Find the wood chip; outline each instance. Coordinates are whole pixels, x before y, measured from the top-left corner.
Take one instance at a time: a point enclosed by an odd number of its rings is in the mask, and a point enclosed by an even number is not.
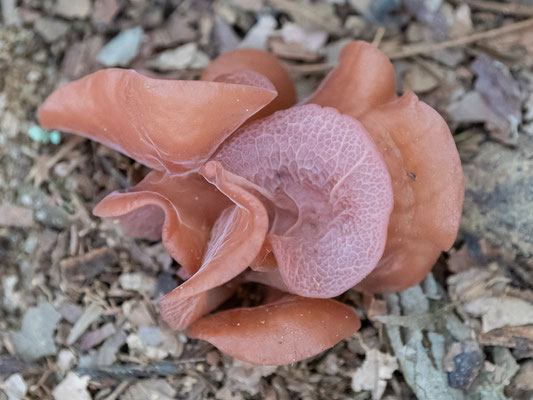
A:
[[[68,258],[61,260],[59,264],[67,279],[74,280],[91,278],[99,274],[105,270],[116,265],[118,260],[116,252],[112,249],[108,247],[101,247],[103,248],[96,249],[82,255]]]
[[[76,342],[81,335],[85,332],[90,325],[99,319],[102,314],[103,310],[100,306],[95,304],[91,304],[85,311],[83,315],[78,319],[73,327],[70,332],[67,338],[67,345],[71,345]]]
[[[496,329],[489,332],[481,333],[478,337],[478,343],[489,346],[500,346],[512,348],[526,348],[529,350],[533,350],[533,325],[528,325],[524,326],[508,326]]]
[[[33,210],[13,205],[14,204],[5,203],[0,205],[0,226],[9,227],[14,227],[25,228],[33,226]]]
[[[97,329],[90,332],[85,335],[82,340],[81,345],[81,350],[87,350],[91,348],[96,346],[104,341],[108,337],[117,332],[112,322],[110,322]]]

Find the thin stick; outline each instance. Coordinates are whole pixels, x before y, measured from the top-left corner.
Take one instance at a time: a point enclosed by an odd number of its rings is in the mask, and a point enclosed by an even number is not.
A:
[[[471,35],[438,43],[424,44],[426,43],[406,46],[400,51],[388,54],[389,58],[394,59],[404,58],[433,52],[453,47],[457,47],[500,36],[533,27],[533,18],[531,18],[526,20],[510,24],[494,29],[482,32],[475,33]]]
[[[124,380],[140,378],[148,378],[156,376],[167,376],[181,374],[186,370],[186,365],[191,363],[204,362],[206,358],[192,358],[190,359],[180,360],[173,362],[166,362],[162,361],[157,363],[148,365],[132,364],[117,364],[109,366],[95,367],[80,367],[74,370],[79,376],[86,375],[90,376],[92,380],[96,381],[108,379],[123,381]]]
[[[124,380],[116,387],[114,391],[103,399],[104,400],[115,400],[119,397],[118,396],[122,394],[131,383],[130,381],[126,380]]]
[[[288,69],[290,73],[301,74],[305,74],[324,73],[328,72],[333,66],[327,63],[302,64],[284,63],[284,66]]]
[[[372,42],[373,45],[377,48],[378,48],[380,44],[385,33],[385,28],[381,27],[379,27]]]
[[[36,187],[40,185],[47,175],[50,169],[56,165],[64,157],[68,154],[79,144],[85,140],[85,137],[76,136],[72,136],[57,152],[55,155],[43,162],[36,163],[31,169],[26,177],[26,181],[30,181],[30,180],[35,178],[34,185]]]
[[[528,6],[519,4],[509,3],[502,3],[491,1],[467,0],[463,0],[456,3],[464,3],[476,9],[495,12],[507,15],[522,16],[533,16],[533,7]]]

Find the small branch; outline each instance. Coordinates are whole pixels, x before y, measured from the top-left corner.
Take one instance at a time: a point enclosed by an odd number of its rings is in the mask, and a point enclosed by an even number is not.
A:
[[[334,67],[327,63],[302,64],[283,63],[284,65],[290,73],[299,74],[305,74],[326,73]]]
[[[474,43],[479,41],[496,37],[526,29],[533,27],[533,18],[503,26],[502,27],[482,32],[475,33],[471,35],[438,43],[422,44],[418,44],[406,46],[400,51],[388,54],[391,59],[399,59],[430,53],[449,48],[462,46]]]
[[[30,181],[34,178],[34,186],[37,187],[48,177],[49,170],[53,167],[73,150],[79,144],[85,140],[85,138],[80,136],[71,136],[68,141],[64,143],[60,149],[50,158],[43,162],[39,162],[34,165],[31,169],[27,177],[26,176],[26,181]]]
[[[142,378],[148,378],[158,376],[167,376],[185,373],[185,365],[191,363],[201,362],[205,361],[205,358],[196,358],[171,362],[163,362],[147,365],[130,364],[124,365],[120,364],[102,367],[96,367],[78,368],[74,371],[81,376],[86,375],[90,376],[92,380],[104,380],[108,379],[115,380],[122,380]]]
[[[502,3],[491,1],[467,0],[456,1],[459,4],[464,3],[475,9],[494,12],[506,15],[523,16],[533,16],[533,7],[519,4],[509,3]]]
[[[103,400],[116,400],[127,388],[131,383],[130,381],[126,380],[124,380],[116,387],[110,395],[106,396]]]
[[[372,42],[372,46],[373,45],[377,48],[378,48],[382,40],[385,33],[385,28],[381,27],[379,27],[376,33]]]

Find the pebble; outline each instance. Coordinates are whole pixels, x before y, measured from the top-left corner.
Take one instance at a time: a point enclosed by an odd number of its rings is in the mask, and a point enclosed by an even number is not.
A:
[[[162,52],[157,57],[151,64],[151,65],[159,70],[164,71],[181,70],[190,68],[195,69],[201,69],[206,67],[209,62],[209,57],[199,49],[197,43],[191,42],[173,49]]]
[[[88,17],[91,12],[91,0],[57,0],[54,9],[55,13],[60,16],[71,19],[74,18],[84,19],[84,18]]]
[[[52,392],[54,400],[70,400],[74,399],[79,400],[91,400],[92,398],[90,394],[87,389],[90,378],[89,376],[84,376],[80,377],[73,372],[69,372],[65,378],[60,382]]]
[[[150,379],[146,380],[138,381],[128,388],[121,399],[136,400],[144,400],[148,399],[159,400],[168,400],[176,398],[177,390],[171,386],[168,382],[163,379]]]
[[[3,392],[7,395],[7,400],[22,400],[26,399],[27,390],[28,390],[27,386],[24,380],[20,374],[14,374],[9,377],[1,384]]]
[[[269,15],[261,15],[258,21],[248,32],[245,37],[241,42],[238,47],[241,48],[253,48],[257,49],[266,50],[268,37],[273,33],[277,25],[277,21],[273,16]]]
[[[117,0],[97,0],[94,5],[94,9],[91,18],[93,24],[98,25],[104,25],[109,24],[113,21],[119,10],[119,5]]]
[[[37,33],[42,36],[45,41],[49,43],[55,42],[62,37],[67,33],[69,29],[69,25],[67,23],[57,19],[44,17],[37,20],[34,24],[34,28]]]
[[[120,286],[125,290],[130,290],[138,292],[147,294],[151,296],[155,292],[156,286],[156,279],[141,273],[125,273],[120,276],[119,279]]]
[[[50,303],[42,302],[36,307],[30,308],[24,315],[22,322],[22,326],[20,331],[12,333],[13,342],[17,353],[26,361],[32,361],[48,355],[52,355],[56,353],[56,347],[54,341],[53,334],[59,321],[61,316]]]
[[[140,27],[136,27],[124,31],[117,35],[108,43],[104,47],[99,53],[97,59],[100,63],[108,67],[119,66],[127,66],[138,54],[143,36],[143,29]]]
[[[61,349],[58,354],[57,359],[57,365],[60,370],[64,372],[70,370],[75,363],[76,361],[76,357],[72,351],[67,349]]]
[[[3,301],[2,305],[4,309],[12,312],[22,307],[23,303],[22,292],[16,290],[15,288],[18,282],[19,282],[19,278],[15,275],[7,275],[2,277]]]
[[[165,295],[177,287],[177,282],[174,278],[174,275],[169,272],[164,271],[158,275],[156,283],[156,289],[154,295],[155,299],[161,295]]]
[[[45,226],[54,229],[61,230],[65,229],[69,227],[71,223],[69,214],[65,210],[60,207],[54,205],[48,204],[42,204],[35,210],[35,219],[41,223]]]

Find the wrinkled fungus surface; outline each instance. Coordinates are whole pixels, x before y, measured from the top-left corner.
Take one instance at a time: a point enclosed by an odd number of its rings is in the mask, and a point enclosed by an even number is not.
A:
[[[174,329],[188,329],[188,336],[207,340],[227,354],[252,363],[270,365],[287,364],[315,355],[359,330],[360,323],[354,308],[331,299],[351,288],[373,293],[402,290],[423,280],[441,252],[450,248],[456,238],[463,199],[463,180],[460,162],[450,131],[438,113],[409,93],[397,98],[393,68],[386,56],[372,45],[353,41],[342,50],[338,65],[303,105],[295,106],[296,92],[281,62],[268,53],[256,50],[238,50],[221,55],[206,68],[201,81],[173,81],[149,78],[130,70],[106,69],[63,86],[52,93],[39,110],[38,117],[43,127],[80,134],[116,149],[153,169],[140,183],[128,190],[111,193],[94,208],[95,215],[116,219],[128,235],[155,240],[161,238],[168,251],[181,266],[179,274],[186,281],[160,300],[161,317]],[[216,311],[244,282],[255,282],[269,288],[263,306]]]

